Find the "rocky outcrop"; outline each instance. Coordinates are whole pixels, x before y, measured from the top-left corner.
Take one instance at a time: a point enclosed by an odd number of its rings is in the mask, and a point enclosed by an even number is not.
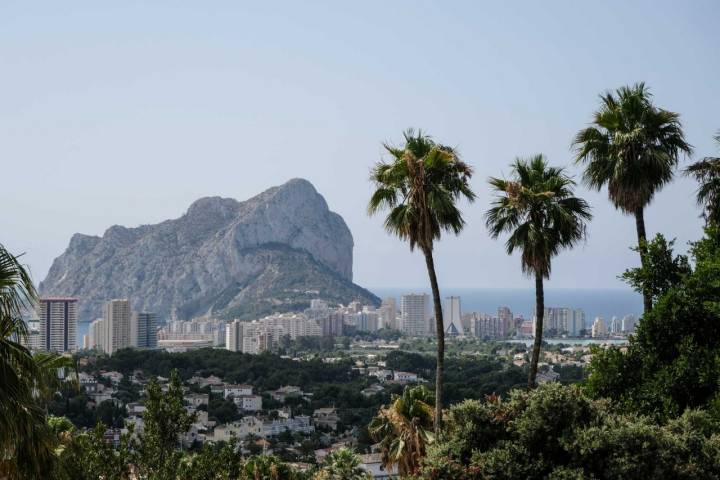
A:
[[[376,296],[352,283],[352,236],[343,219],[329,209],[324,199],[307,180],[294,179],[243,202],[228,198],[210,197],[196,200],[182,217],[157,224],[131,228],[112,226],[100,237],[77,234],[73,236],[66,251],[56,259],[39,289],[42,295],[71,295],[80,298],[80,319],[87,320],[101,316],[103,303],[109,299],[130,297],[135,309],[156,312],[162,318],[187,318],[208,314],[224,317],[250,317],[258,314],[302,308],[314,297],[345,303],[357,299],[367,303],[378,303]]]

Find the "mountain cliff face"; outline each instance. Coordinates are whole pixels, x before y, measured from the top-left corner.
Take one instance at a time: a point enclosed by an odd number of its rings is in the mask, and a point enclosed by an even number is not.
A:
[[[157,224],[130,228],[111,226],[102,237],[75,234],[63,254],[54,261],[48,275],[39,288],[41,295],[71,295],[80,298],[80,320],[89,320],[101,316],[103,303],[109,299],[129,297],[136,310],[156,312],[162,318],[176,317],[182,319],[208,314],[228,318],[251,318],[273,312],[305,308],[312,297],[345,303],[357,299],[366,303],[378,304],[377,297],[352,283],[352,236],[343,219],[329,210],[324,199],[307,180],[294,179],[243,202],[228,198],[212,197],[196,200],[182,217]]]

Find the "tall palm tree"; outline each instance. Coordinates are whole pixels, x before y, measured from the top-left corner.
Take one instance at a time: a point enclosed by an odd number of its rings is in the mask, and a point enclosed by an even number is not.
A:
[[[431,138],[420,131],[416,133],[411,129],[404,133],[405,144],[401,147],[394,147],[385,143],[384,148],[390,155],[390,162],[379,162],[372,170],[371,180],[376,187],[369,202],[368,210],[371,215],[385,209],[390,210],[384,222],[387,231],[409,242],[411,251],[418,247],[424,255],[432,291],[437,340],[436,400],[435,431],[439,431],[442,420],[442,397],[444,373],[444,327],[441,302],[433,255],[434,242],[439,240],[443,231],[459,234],[465,223],[456,202],[463,198],[471,202],[476,198],[468,183],[472,175],[472,168],[461,160],[454,149],[434,142]]]
[[[434,417],[432,404],[433,400],[431,392],[423,386],[405,387],[401,396],[394,395],[390,405],[381,409],[378,414],[371,422],[368,428],[371,437],[376,441],[380,442],[380,449],[383,467],[390,472],[397,467],[397,473],[403,476],[416,474],[425,455],[427,446],[434,441],[435,436],[432,432]]]
[[[576,162],[585,164],[584,179],[588,186],[598,190],[607,185],[609,199],[621,212],[635,216],[636,226],[641,263],[645,266],[646,246],[646,234],[644,218],[644,210],[652,200],[656,192],[672,179],[681,154],[691,155],[692,148],[685,140],[678,114],[653,106],[650,92],[642,82],[631,87],[621,87],[615,93],[609,92],[601,96],[601,107],[594,115],[593,124],[577,133],[573,143],[576,153]],[[652,296],[646,289],[643,293],[645,313],[652,309]]]
[[[373,477],[361,466],[360,458],[350,449],[346,448],[342,448],[332,452],[324,459],[320,470],[314,475],[313,480],[369,480]]]
[[[549,167],[543,155],[537,155],[529,159],[517,159],[512,165],[512,176],[510,180],[491,178],[489,183],[497,195],[486,215],[486,223],[492,237],[497,238],[503,233],[511,234],[506,242],[507,253],[511,254],[516,250],[521,250],[521,268],[525,274],[534,276],[536,293],[536,314],[535,337],[527,387],[533,388],[535,384],[543,331],[544,307],[544,279],[550,276],[552,258],[565,248],[570,248],[585,237],[586,222],[592,218],[588,204],[582,199],[573,196],[574,181],[565,174],[562,168]]]
[[[691,165],[685,169],[685,174],[694,178],[699,184],[696,196],[698,205],[702,206],[704,210],[703,215],[708,225],[720,225],[720,157],[706,157],[701,160]],[[720,130],[714,138],[720,148]]]

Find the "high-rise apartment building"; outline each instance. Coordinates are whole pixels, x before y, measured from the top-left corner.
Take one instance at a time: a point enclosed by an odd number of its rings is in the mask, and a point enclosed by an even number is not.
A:
[[[461,300],[459,296],[450,296],[445,299],[445,302],[443,314],[443,321],[445,333],[447,335],[454,336],[463,335],[464,331],[461,319]]]
[[[543,332],[552,332],[559,335],[579,336],[584,327],[585,315],[583,310],[579,309],[574,309],[567,307],[549,307],[544,310]]]
[[[134,347],[146,349],[152,349],[157,348],[157,318],[156,314],[147,312],[132,313],[131,328],[131,345]]]
[[[70,352],[76,350],[76,344],[78,309],[78,299],[69,297],[44,297],[39,299],[37,307],[40,329],[39,327],[40,349],[55,352]]]
[[[430,316],[429,301],[429,296],[426,294],[407,294],[402,296],[401,301],[401,311],[402,331],[409,336],[424,336],[428,334],[428,328]]]
[[[585,318],[586,318],[584,310],[580,309],[574,309],[574,329],[571,333],[571,335],[576,336],[580,336],[584,330],[586,330]]]
[[[104,352],[107,351],[107,336],[106,323],[105,319],[97,319],[90,323],[87,336],[88,337],[87,348],[92,349],[96,349]]]
[[[379,313],[373,308],[364,307],[362,311],[355,314],[355,324],[357,329],[361,331],[377,331],[379,327]]]
[[[513,314],[509,307],[505,306],[498,307],[497,316],[502,325],[503,336],[513,333],[514,327],[513,329],[514,324],[513,319]]]
[[[319,325],[320,325],[322,336],[342,336],[343,332],[344,316],[343,312],[330,312],[317,320]]]
[[[622,330],[621,322],[619,318],[616,316],[612,316],[609,328],[609,332],[613,334],[619,334]]]
[[[636,325],[636,318],[632,315],[625,315],[622,319],[621,324],[621,328],[622,332],[628,334],[634,332]]]
[[[111,355],[120,349],[132,346],[131,339],[131,321],[132,313],[129,299],[115,299],[106,303],[105,308],[106,333],[107,337],[105,352]]]
[[[593,337],[605,337],[608,333],[607,325],[602,317],[596,317],[593,323],[591,333]]]
[[[225,331],[225,348],[230,351],[237,352],[241,352],[243,347],[243,322],[235,318],[231,323],[227,324]]]
[[[387,328],[397,330],[399,329],[398,321],[397,316],[397,308],[396,299],[393,297],[390,297],[383,299],[380,309],[379,308],[381,328]]]

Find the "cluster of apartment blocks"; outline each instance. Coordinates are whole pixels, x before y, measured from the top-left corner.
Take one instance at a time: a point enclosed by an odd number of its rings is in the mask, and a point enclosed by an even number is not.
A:
[[[460,296],[445,297],[443,308],[443,322],[446,336],[459,336],[463,335],[484,338],[500,339],[512,336],[521,337],[534,337],[537,317],[526,319],[521,315],[515,316],[508,306],[499,307],[496,315],[474,312],[462,313]],[[582,309],[566,307],[549,307],[544,309],[543,324],[543,332],[548,335],[579,337],[591,335],[597,337],[612,335],[627,335],[634,331],[637,319],[632,315],[627,315],[620,319],[615,316],[608,327],[601,317],[597,317],[591,326],[586,323],[586,315]],[[395,326],[409,336],[421,336],[435,334],[435,324],[429,294],[409,294],[401,297],[400,315],[396,319]],[[392,298],[383,301],[383,306],[394,307],[396,301]]]
[[[91,323],[88,334],[83,337],[83,348],[98,348],[110,354],[119,349],[128,347],[145,348],[156,348],[157,344],[156,316],[152,313],[132,311],[128,300],[111,300],[105,306],[104,317]],[[41,297],[36,305],[37,329],[31,329],[24,341],[30,349],[63,353],[77,351],[78,298],[69,297]]]
[[[303,312],[271,315],[258,320],[248,321],[235,320],[226,325],[225,336],[225,346],[227,350],[254,354],[271,350],[277,347],[284,336],[292,340],[300,337],[341,336],[347,332],[348,327],[362,331],[375,331],[381,328],[392,328],[392,323],[389,319],[395,317],[394,310],[392,316],[389,309],[382,307],[378,309],[372,306],[363,305],[356,301],[344,306],[332,308],[323,299],[313,299],[309,308]]]
[[[149,312],[133,312],[130,299],[115,299],[107,302],[104,307],[104,317],[91,322],[88,332],[83,338],[83,349],[96,349],[111,354],[123,348],[145,348],[152,349],[157,348],[158,341],[157,334],[157,315]]]
[[[625,335],[634,331],[637,323],[636,318],[632,315],[625,315],[621,320],[617,316],[613,316],[608,326],[603,317],[597,316],[592,324],[590,332],[592,337],[597,338],[602,338],[612,336]]]

